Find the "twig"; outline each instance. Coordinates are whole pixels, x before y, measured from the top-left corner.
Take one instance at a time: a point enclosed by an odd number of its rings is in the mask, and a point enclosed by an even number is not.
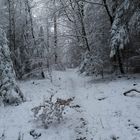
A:
[[[133,91],[138,92],[136,93],[140,93],[140,91],[139,91],[136,89],[133,89],[129,90],[123,93],[125,97],[126,95],[127,97],[127,94]]]
[[[102,119],[100,118],[101,125],[104,130],[103,122],[102,124]]]

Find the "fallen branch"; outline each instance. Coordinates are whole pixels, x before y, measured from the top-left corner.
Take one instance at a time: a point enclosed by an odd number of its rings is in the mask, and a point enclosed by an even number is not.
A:
[[[138,93],[140,93],[140,91],[139,91],[136,89],[132,89],[130,90],[129,90],[123,93],[125,95],[123,96],[128,96],[128,94],[134,91]]]

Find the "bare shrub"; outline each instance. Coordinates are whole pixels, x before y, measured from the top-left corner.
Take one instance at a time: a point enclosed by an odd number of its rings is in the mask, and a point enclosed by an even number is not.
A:
[[[71,102],[75,99],[74,98],[70,98],[65,100],[59,98],[58,97],[56,101],[53,101],[53,96],[52,94],[50,98],[45,100],[43,104],[33,108],[32,111],[34,114],[34,118],[35,116],[36,120],[40,121],[43,126],[43,127],[47,128],[51,125],[50,124],[58,122],[56,123],[60,123],[63,118],[63,114],[66,107],[72,107],[70,106]]]

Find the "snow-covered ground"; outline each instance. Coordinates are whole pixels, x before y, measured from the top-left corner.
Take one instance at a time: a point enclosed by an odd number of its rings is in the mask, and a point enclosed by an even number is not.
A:
[[[30,130],[34,130],[38,133],[41,133],[41,136],[37,139],[42,140],[140,140],[140,93],[133,92],[130,96],[124,96],[123,93],[128,90],[133,89],[140,90],[140,79],[133,76],[130,78],[127,77],[123,78],[118,78],[111,80],[111,78],[91,80],[91,78],[83,77],[78,75],[75,70],[68,70],[64,72],[53,72],[53,84],[48,79],[42,80],[33,80],[22,82],[20,82],[20,86],[27,100],[27,101],[23,103],[18,106],[6,107],[0,107],[0,140],[32,140],[33,138],[30,134]],[[58,98],[66,99],[71,97],[75,97],[73,104],[81,106],[77,111],[73,109],[67,109],[63,121],[59,124],[53,124],[47,129],[45,129],[33,121],[34,119],[31,109],[36,106],[43,102],[44,98],[50,97],[51,93],[55,93],[55,98],[60,97]]]

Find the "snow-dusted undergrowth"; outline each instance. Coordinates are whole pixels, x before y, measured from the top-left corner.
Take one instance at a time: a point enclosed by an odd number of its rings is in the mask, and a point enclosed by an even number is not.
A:
[[[21,104],[21,105],[13,107],[0,107],[0,139],[5,140],[18,140],[18,138],[25,140],[31,140],[37,138],[40,140],[118,140],[140,140],[140,99],[139,93],[133,92],[133,96],[124,96],[123,93],[128,90],[133,89],[140,90],[139,79],[134,77],[128,78],[118,78],[111,80],[107,78],[103,81],[104,80],[97,79],[92,81],[87,78],[79,76],[74,70],[68,70],[65,72],[53,72],[53,84],[51,84],[49,80],[34,80],[24,82],[20,82],[20,86],[25,95],[27,102]],[[45,98],[49,97],[54,92],[54,99],[60,98],[65,99],[75,97],[73,104],[78,106],[77,110],[68,108],[66,108],[63,120],[59,123],[54,123],[47,129],[45,129],[37,123],[34,119],[34,115],[31,110],[34,106],[39,106]],[[37,137],[33,137],[33,134],[39,136]]]

